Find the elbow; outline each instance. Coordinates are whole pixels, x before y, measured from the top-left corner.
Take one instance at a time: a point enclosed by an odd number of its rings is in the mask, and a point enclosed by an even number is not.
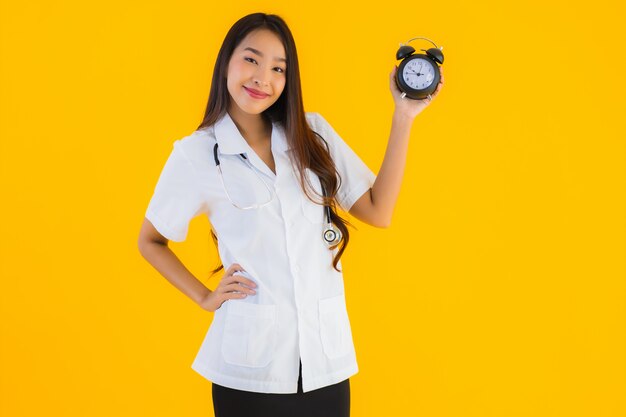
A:
[[[148,253],[150,247],[152,247],[155,242],[148,239],[144,236],[143,236],[138,239],[137,243],[137,247],[140,254],[145,258],[146,258],[147,251]]]
[[[375,224],[375,226],[382,229],[386,229],[390,227],[391,225],[391,219],[389,218],[390,219],[386,219],[382,222],[377,222],[377,224]]]
[[[140,254],[144,257],[145,257],[144,252],[145,254],[145,247],[146,243],[144,239],[139,239],[137,243],[137,247]]]
[[[145,258],[146,258],[146,254],[151,250],[149,249],[155,246],[155,245],[164,246],[168,246],[167,244],[167,240],[164,242],[159,240],[155,240],[143,238],[140,238],[137,243],[137,247],[140,254]]]
[[[150,243],[150,241],[145,234],[146,233],[140,233],[140,234],[137,240],[137,247],[140,254],[145,257],[146,248]]]

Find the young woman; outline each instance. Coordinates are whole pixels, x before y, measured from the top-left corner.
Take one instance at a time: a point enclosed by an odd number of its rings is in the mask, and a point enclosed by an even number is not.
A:
[[[350,402],[349,377],[358,372],[339,261],[349,239],[348,222],[337,215],[337,206],[362,221],[376,227],[388,227],[399,192],[413,119],[438,95],[443,79],[431,99],[420,101],[402,99],[391,72],[389,82],[395,105],[388,147],[379,175],[375,175],[319,113],[304,111],[295,41],[285,22],[279,16],[257,13],[240,18],[227,33],[215,64],[209,100],[203,121],[196,131],[174,143],[147,208],[139,239],[139,251],[166,279],[206,310],[216,313],[191,368],[212,382],[213,405],[216,417],[245,416],[349,416]],[[210,290],[192,275],[168,247],[168,241],[184,241],[190,220],[200,214],[208,215],[222,264],[213,273],[228,265],[216,289]]]

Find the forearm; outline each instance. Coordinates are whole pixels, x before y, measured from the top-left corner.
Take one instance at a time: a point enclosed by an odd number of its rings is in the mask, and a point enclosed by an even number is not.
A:
[[[372,203],[380,219],[385,219],[384,224],[390,225],[393,212],[398,198],[405,169],[409,140],[412,124],[414,119],[394,112],[392,119],[392,123],[390,135],[384,158],[376,179],[372,188]]]
[[[198,305],[211,291],[190,272],[170,248],[164,244],[154,242],[145,244],[140,247],[140,252],[145,259],[163,276],[173,285],[190,298]]]

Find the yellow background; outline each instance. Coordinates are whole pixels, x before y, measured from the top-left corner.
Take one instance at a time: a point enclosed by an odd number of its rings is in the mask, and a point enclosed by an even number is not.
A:
[[[211,383],[189,368],[212,318],[159,275],[138,253],[137,237],[147,204],[173,141],[194,131],[205,111],[216,54],[229,27],[243,15],[258,11],[280,14],[291,27],[298,47],[306,111],[319,111],[377,174],[385,153],[393,109],[388,79],[399,43],[420,35],[443,45],[445,85],[439,97],[415,119],[402,189],[390,229],[376,229],[352,218],[356,226],[343,261],[347,299],[360,370],[351,380],[352,416],[557,417],[626,415],[626,191],[624,7],[618,0],[586,3],[531,1],[520,3],[489,1],[388,2],[384,4],[334,1],[151,2],[1,2],[0,16],[1,50],[0,73],[2,226],[0,308],[0,415],[5,416],[212,416]],[[174,251],[198,278],[214,289],[222,275],[207,276],[219,263],[206,216],[192,221],[187,242],[171,244]],[[415,41],[416,49],[431,47],[426,41]]]

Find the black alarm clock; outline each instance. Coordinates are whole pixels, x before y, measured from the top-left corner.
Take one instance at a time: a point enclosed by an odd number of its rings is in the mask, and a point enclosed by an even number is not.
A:
[[[443,47],[439,47],[429,39],[425,38],[414,38],[409,40],[406,44],[401,44],[396,54],[396,60],[402,60],[399,66],[395,78],[398,87],[402,92],[401,98],[407,97],[416,100],[420,100],[430,96],[435,91],[440,80],[440,74],[439,65],[443,64],[444,58],[442,51]],[[426,54],[414,54],[415,49],[407,44],[416,39],[424,39],[436,46],[427,50],[421,49]]]

